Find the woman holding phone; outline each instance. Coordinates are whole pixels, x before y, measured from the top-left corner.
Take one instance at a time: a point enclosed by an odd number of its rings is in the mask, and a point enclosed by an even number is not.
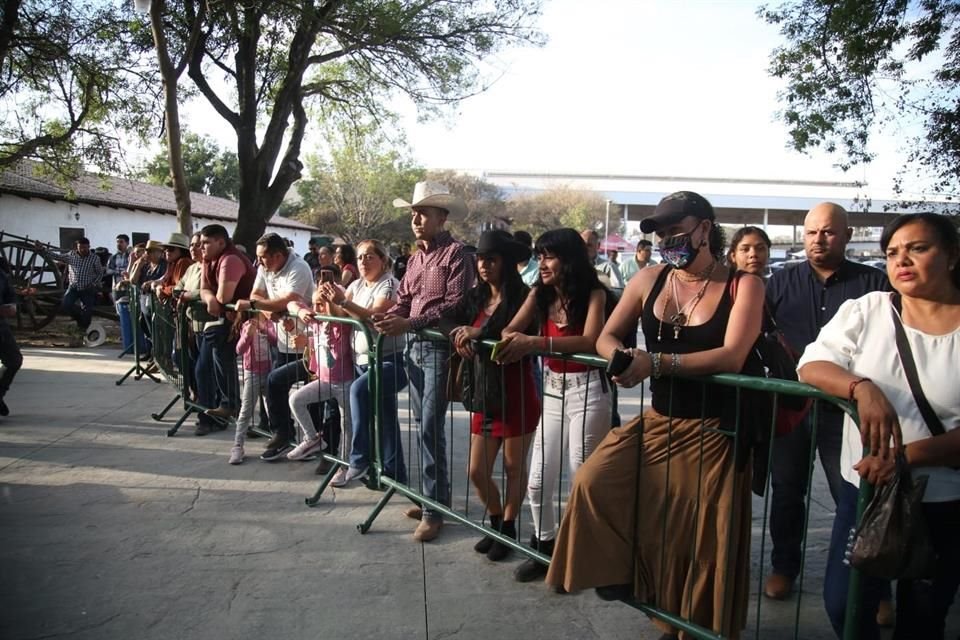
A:
[[[559,353],[593,353],[604,322],[607,291],[602,285],[589,259],[585,243],[575,229],[563,228],[544,233],[536,240],[535,251],[540,257],[539,279],[516,315],[504,330],[496,358],[503,363],[513,363],[536,351]],[[587,366],[547,355],[544,359],[544,390],[542,415],[534,440],[528,491],[535,531],[530,543],[533,548],[548,556],[553,554],[555,532],[553,495],[560,476],[563,450],[567,449],[569,473],[574,475],[610,428],[611,402],[608,384],[602,372]],[[526,560],[514,571],[516,581],[527,582],[544,577],[547,569],[537,561]],[[539,335],[526,335],[527,329],[534,329]]]
[[[640,229],[657,234],[665,264],[641,270],[630,282],[596,344],[599,354],[610,361],[620,350],[630,356],[627,368],[612,378],[616,383],[632,388],[650,377],[650,409],[623,426],[612,429],[574,478],[570,500],[561,525],[547,583],[572,591],[594,587],[603,599],[633,599],[648,603],[728,637],[737,637],[745,626],[749,593],[750,488],[749,455],[739,455],[733,436],[736,400],[724,387],[673,376],[694,376],[741,371],[760,332],[764,293],[763,282],[753,275],[736,273],[718,262],[726,247],[711,205],[701,196],[691,192],[677,192],[664,198]],[[639,318],[647,350],[623,349],[623,338]],[[658,621],[665,638],[677,638],[677,631]],[[730,285],[739,277],[735,296]]]
[[[484,231],[479,240],[476,255],[479,280],[449,317],[441,320],[440,329],[448,333],[456,351],[463,359],[462,369],[467,368],[462,391],[464,404],[471,408],[471,441],[469,461],[469,476],[490,518],[491,527],[508,537],[516,538],[515,521],[522,504],[527,451],[540,414],[540,407],[530,358],[502,367],[491,360],[491,348],[474,343],[479,340],[499,338],[503,330],[522,305],[529,292],[516,265],[530,257],[530,248],[515,241],[505,230]],[[511,548],[485,535],[474,547],[475,551],[485,554],[492,562],[501,560],[508,556]],[[503,503],[492,477],[494,464],[502,446],[506,487]]]

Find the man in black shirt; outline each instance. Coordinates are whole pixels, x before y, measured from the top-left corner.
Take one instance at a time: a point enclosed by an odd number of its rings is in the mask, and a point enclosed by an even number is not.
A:
[[[22,364],[23,358],[15,339],[11,327],[7,324],[7,320],[16,317],[16,297],[9,274],[7,261],[4,257],[0,266],[0,362],[3,366],[3,370],[0,376],[0,416],[8,416],[9,410],[4,399],[5,395]]]
[[[846,246],[851,237],[846,210],[838,205],[828,202],[819,204],[809,211],[804,222],[804,243],[807,259],[804,263],[778,271],[769,280],[766,293],[767,305],[790,346],[799,354],[815,340],[821,328],[832,318],[843,303],[877,290],[891,290],[885,271],[845,259]],[[770,522],[772,574],[765,581],[764,592],[769,598],[784,599],[791,593],[794,581],[800,571],[801,543],[804,527],[804,506],[814,428],[811,415],[791,433],[775,440],[772,464],[772,500]],[[815,442],[835,504],[841,482],[840,467],[843,414],[826,403],[820,403]]]

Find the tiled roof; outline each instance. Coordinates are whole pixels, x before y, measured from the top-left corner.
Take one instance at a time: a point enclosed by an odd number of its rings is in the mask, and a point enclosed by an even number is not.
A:
[[[176,216],[176,203],[173,188],[111,176],[102,177],[85,171],[67,187],[58,183],[53,176],[44,175],[38,171],[38,163],[23,161],[14,167],[0,171],[0,192],[32,197],[146,211]],[[199,217],[236,222],[238,213],[238,203],[229,199],[192,192],[190,196],[192,214]],[[268,224],[276,227],[316,231],[318,228],[275,214]],[[69,199],[66,193],[73,191]]]

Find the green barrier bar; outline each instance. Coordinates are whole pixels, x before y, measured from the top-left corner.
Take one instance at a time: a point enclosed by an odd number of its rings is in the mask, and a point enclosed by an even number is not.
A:
[[[139,350],[142,333],[139,291],[135,285],[129,284],[127,288],[128,304],[133,332],[133,343],[134,365],[115,383],[118,387],[129,377],[133,375],[135,380],[140,380],[145,375],[155,382],[161,382],[148,367],[144,367],[144,360]]]

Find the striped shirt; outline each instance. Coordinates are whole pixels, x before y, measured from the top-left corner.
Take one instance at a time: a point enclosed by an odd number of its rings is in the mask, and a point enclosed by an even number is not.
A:
[[[73,250],[67,253],[60,253],[52,251],[44,251],[43,255],[55,261],[66,263],[68,267],[69,286],[81,290],[97,286],[104,272],[104,268],[99,257],[92,252],[85,256],[81,256]]]

